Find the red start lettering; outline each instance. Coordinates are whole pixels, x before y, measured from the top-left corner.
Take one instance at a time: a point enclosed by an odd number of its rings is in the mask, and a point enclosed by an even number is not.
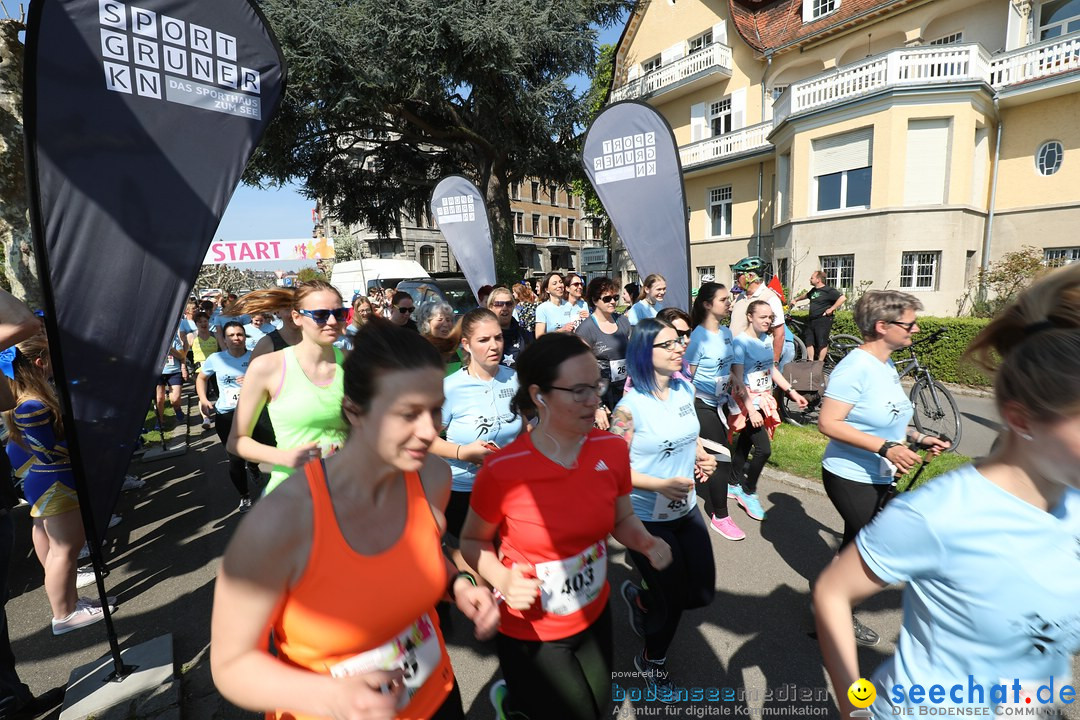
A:
[[[263,241],[259,241],[255,243],[257,259],[264,259],[268,260],[272,259],[268,251],[268,243]]]

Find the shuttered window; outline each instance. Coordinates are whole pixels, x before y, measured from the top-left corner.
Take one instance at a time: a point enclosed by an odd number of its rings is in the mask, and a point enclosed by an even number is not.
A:
[[[946,201],[948,160],[951,121],[948,117],[936,119],[913,119],[908,122],[904,205],[908,206],[929,205],[940,205]]]
[[[869,207],[872,181],[872,150],[873,128],[864,128],[850,133],[817,139],[812,142],[812,168],[816,198],[816,210],[823,211],[862,207]]]

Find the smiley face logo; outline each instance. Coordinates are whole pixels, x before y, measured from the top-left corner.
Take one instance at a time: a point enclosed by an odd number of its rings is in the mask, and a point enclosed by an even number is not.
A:
[[[850,701],[856,708],[866,708],[870,706],[876,698],[876,690],[874,685],[864,678],[860,678],[849,686],[847,694]]]

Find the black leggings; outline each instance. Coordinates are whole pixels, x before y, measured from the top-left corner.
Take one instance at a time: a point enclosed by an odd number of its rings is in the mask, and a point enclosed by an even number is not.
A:
[[[226,451],[229,464],[229,478],[242,498],[250,498],[248,483],[247,468],[251,470],[256,476],[260,473],[259,466],[255,463],[246,461],[242,458]],[[233,424],[234,412],[216,413],[215,418],[215,429],[224,450]]]
[[[605,715],[611,697],[611,670],[613,662],[613,645],[611,612],[608,606],[591,626],[579,633],[563,639],[550,641],[525,641],[498,634],[496,640],[497,653],[508,692],[507,700],[511,708],[510,717],[538,720],[560,719],[573,720],[597,720]]]
[[[711,603],[715,594],[715,563],[708,531],[701,515],[695,508],[684,517],[668,522],[643,522],[647,530],[667,543],[672,551],[672,563],[662,571],[655,570],[645,556],[631,550],[629,554],[645,581],[641,599],[647,611],[645,617],[645,645],[647,657],[652,660],[664,660],[684,611],[707,606]]]
[[[887,483],[871,484],[846,479],[822,468],[823,486],[829,498],[844,521],[844,531],[840,551],[848,545],[862,528],[868,524],[890,497],[891,485]]]
[[[727,499],[727,487],[732,478],[730,461],[720,462],[718,459],[716,471],[706,481],[697,479],[697,492],[703,499],[706,512],[720,520],[728,516]],[[706,404],[699,398],[695,398],[695,408],[699,422],[701,437],[722,445],[728,450],[730,459],[731,451],[727,428],[719,415],[720,409]]]
[[[731,471],[734,484],[740,484],[745,494],[754,494],[762,471],[771,454],[771,441],[765,424],[755,429],[747,419],[747,424],[738,436],[732,456]],[[753,457],[747,462],[752,447]]]

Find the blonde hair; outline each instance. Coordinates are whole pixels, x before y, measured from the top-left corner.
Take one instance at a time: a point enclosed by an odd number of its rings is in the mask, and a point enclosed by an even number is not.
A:
[[[868,290],[857,302],[854,309],[854,320],[863,338],[869,340],[877,339],[876,323],[880,321],[891,322],[898,320],[908,309],[918,311],[924,309],[921,301],[913,295],[893,290]]]
[[[647,294],[647,289],[650,289],[656,282],[661,281],[666,282],[665,278],[661,275],[657,273],[654,273],[647,276],[644,280],[640,289],[639,295],[637,299],[638,301],[646,299]]]
[[[1072,417],[1080,414],[1080,315],[1080,264],[1073,264],[1048,273],[1027,289],[978,334],[964,355],[994,376],[995,397],[999,410],[1011,401],[1025,408],[1033,417],[1046,419]]]
[[[294,288],[267,288],[256,290],[246,294],[235,302],[232,307],[232,311],[237,314],[247,314],[270,313],[281,311],[290,311],[299,309],[304,299],[309,295],[319,292],[329,291],[338,296],[340,306],[344,307],[340,292],[333,286],[325,281],[316,279],[300,283]]]
[[[35,361],[49,359],[49,349],[46,337],[40,334],[18,344],[17,352],[12,364],[14,377],[12,385],[17,405],[28,400],[36,400],[44,404],[52,414],[53,430],[57,440],[64,440],[62,413],[59,400],[43,368],[38,366]],[[24,449],[29,450],[22,433],[17,426],[15,420],[15,409],[3,412],[3,418],[9,433],[9,439]]]
[[[486,306],[489,309],[493,308],[491,307],[496,295],[502,294],[506,294],[510,296],[510,299],[513,303],[515,300],[513,292],[508,288],[504,286],[495,286],[488,295]]]

